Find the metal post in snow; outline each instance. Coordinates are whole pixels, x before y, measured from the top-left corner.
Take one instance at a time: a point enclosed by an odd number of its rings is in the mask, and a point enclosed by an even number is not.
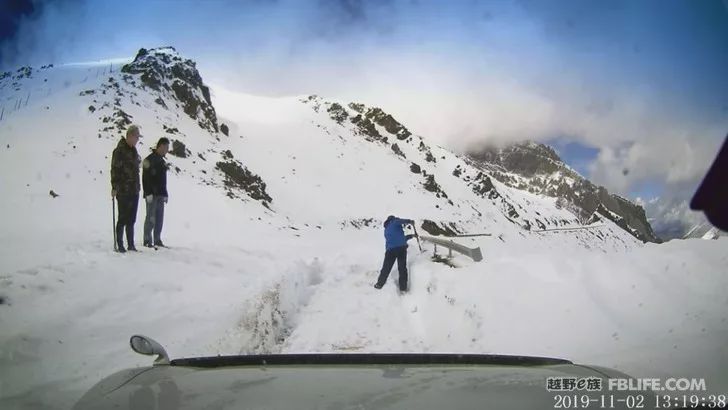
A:
[[[2,121],[4,114],[4,106],[3,106],[1,111],[0,112],[0,121]]]
[[[30,90],[26,99],[25,105],[23,106],[27,106],[27,104],[28,104],[31,93]]]

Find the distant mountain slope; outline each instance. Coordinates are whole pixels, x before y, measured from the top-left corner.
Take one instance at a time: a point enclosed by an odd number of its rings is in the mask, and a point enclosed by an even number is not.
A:
[[[654,232],[646,217],[644,208],[616,194],[611,194],[603,187],[595,185],[580,175],[563,162],[552,148],[535,142],[526,142],[502,148],[484,148],[473,150],[468,155],[473,165],[490,172],[494,177],[508,186],[552,197],[560,198],[564,205],[568,204],[583,221],[595,220],[597,214],[612,221],[639,239],[645,242],[661,242]]]
[[[704,239],[716,239],[721,236],[725,236],[725,233],[714,227],[707,221],[703,222],[695,225],[686,232],[682,239],[693,239],[697,238]]]

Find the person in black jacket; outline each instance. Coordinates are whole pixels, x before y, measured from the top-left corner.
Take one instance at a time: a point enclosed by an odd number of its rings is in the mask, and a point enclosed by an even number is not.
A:
[[[112,190],[111,195],[117,199],[119,217],[115,227],[116,251],[121,252],[126,252],[123,243],[123,234],[126,230],[128,250],[136,251],[134,243],[134,226],[136,219],[139,197],[140,186],[139,179],[139,170],[141,159],[135,147],[140,137],[139,126],[133,125],[127,129],[126,137],[121,139],[113,151],[110,170]]]
[[[168,195],[166,183],[166,177],[168,166],[164,159],[169,149],[170,141],[163,137],[159,139],[156,147],[151,154],[144,159],[143,164],[143,172],[142,177],[144,196],[146,204],[146,217],[144,227],[144,246],[148,247],[159,246],[165,246],[161,240],[161,233],[163,224],[164,212],[164,206],[168,201]]]

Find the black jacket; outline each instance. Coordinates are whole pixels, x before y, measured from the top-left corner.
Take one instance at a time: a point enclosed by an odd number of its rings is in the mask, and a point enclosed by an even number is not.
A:
[[[166,181],[166,177],[168,166],[163,157],[155,152],[153,152],[143,160],[143,170],[142,177],[144,196],[152,195],[168,197]]]
[[[123,137],[117,145],[112,154],[111,169],[111,181],[112,189],[116,190],[117,194],[122,196],[129,195],[138,195],[140,189],[139,174],[140,158],[135,147],[130,147]]]

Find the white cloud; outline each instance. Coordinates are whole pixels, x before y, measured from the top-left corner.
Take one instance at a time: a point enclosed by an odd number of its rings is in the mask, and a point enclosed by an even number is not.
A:
[[[689,200],[673,198],[673,199],[654,198],[646,202],[638,200],[638,204],[644,207],[648,215],[648,219],[656,233],[664,239],[681,238],[692,228],[703,223],[707,223],[705,216],[700,212],[693,211],[689,209]]]

